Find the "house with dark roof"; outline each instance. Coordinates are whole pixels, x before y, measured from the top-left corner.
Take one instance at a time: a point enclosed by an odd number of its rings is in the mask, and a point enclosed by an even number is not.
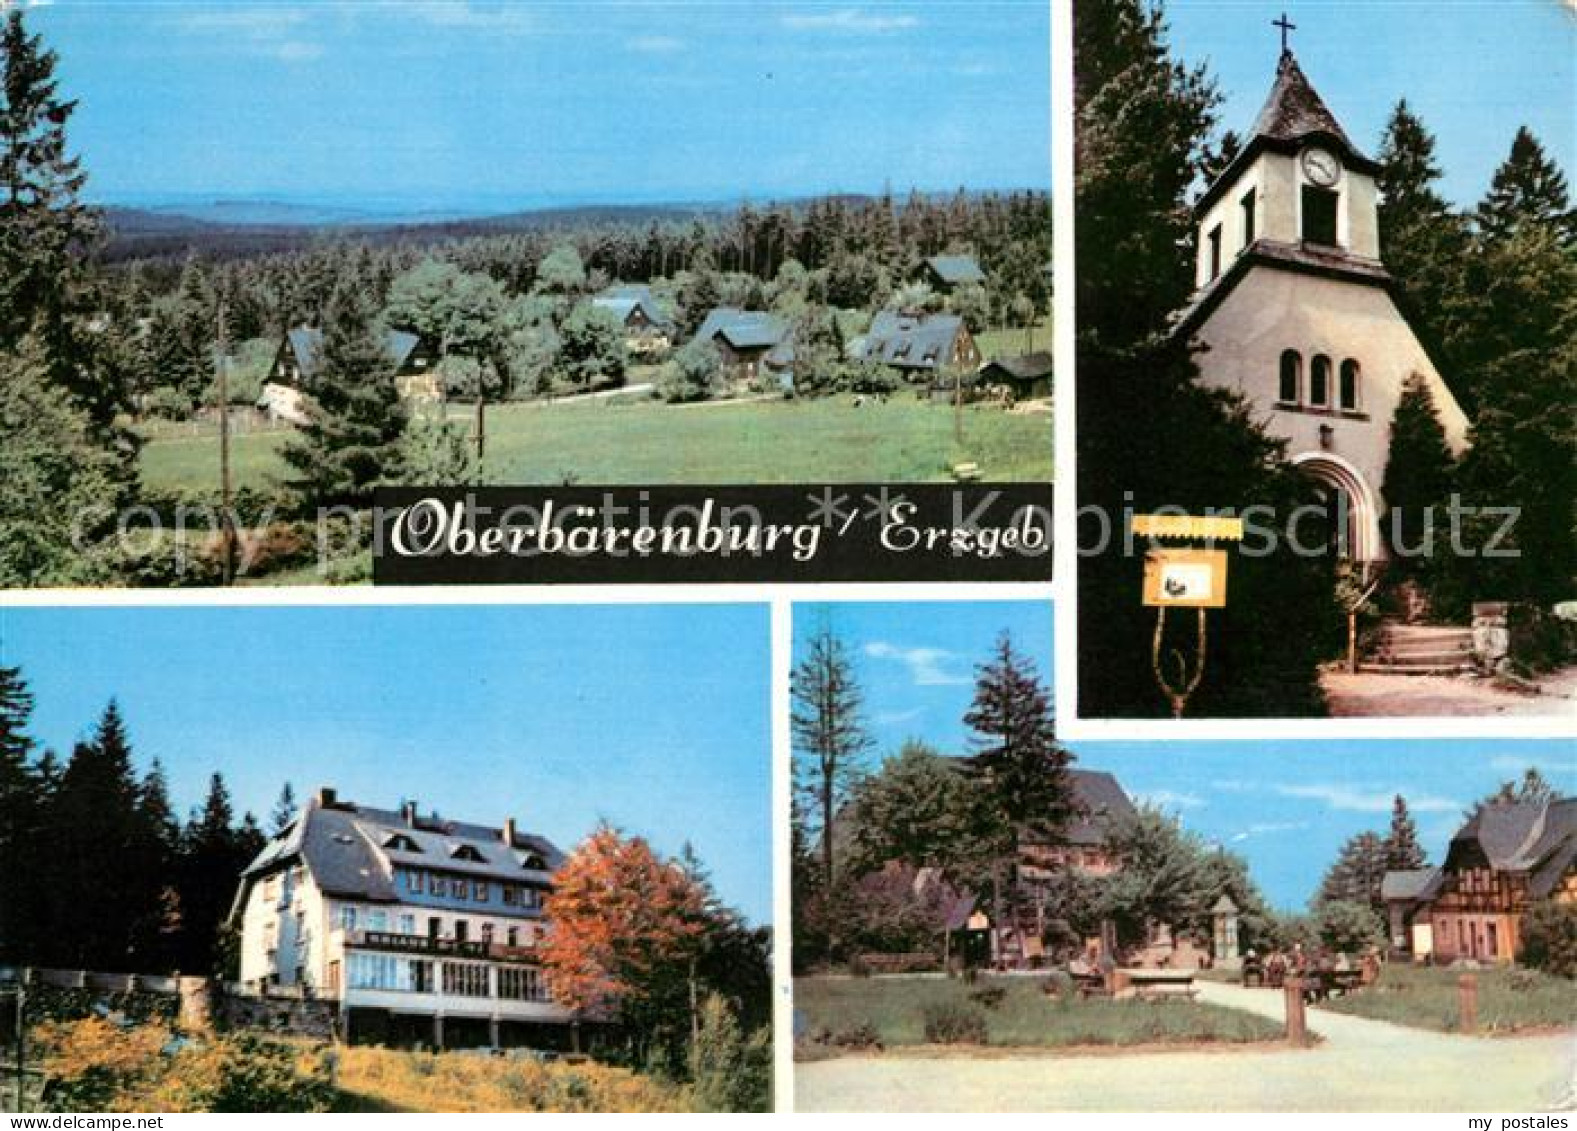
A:
[[[924,260],[920,269],[920,279],[939,292],[948,293],[964,285],[985,283],[986,275],[972,255],[935,255]]]
[[[1031,882],[1048,880],[1065,871],[1095,877],[1110,875],[1121,868],[1121,860],[1109,846],[1110,835],[1115,826],[1137,815],[1133,803],[1113,774],[1107,772],[1073,768],[1067,771],[1072,784],[1078,816],[1053,842],[1027,833],[1020,847],[1020,877]]]
[[[851,352],[860,359],[879,363],[898,370],[911,380],[925,380],[934,385],[944,380],[950,389],[953,379],[975,372],[981,361],[979,349],[962,318],[953,314],[882,311],[875,316],[869,329]]]
[[[1052,393],[1053,359],[1049,352],[1040,351],[1016,357],[993,359],[980,368],[975,379],[975,386],[993,395],[1012,401],[1023,401],[1050,397]]]
[[[1465,959],[1498,962],[1514,962],[1521,948],[1521,922],[1531,903],[1547,899],[1577,904],[1577,798],[1557,797],[1549,799],[1489,802],[1480,807],[1452,838],[1445,860],[1438,868],[1388,872],[1381,883],[1395,951],[1443,962]]]
[[[285,332],[264,381],[257,406],[276,418],[300,425],[306,420],[302,396],[310,396],[320,368],[323,334],[321,330],[309,327],[298,327]],[[394,377],[400,396],[411,402],[436,403],[444,399],[443,385],[436,372],[438,352],[432,343],[412,332],[390,329],[383,337],[384,349],[394,369]]]
[[[742,310],[734,307],[717,307],[710,311],[696,333],[695,340],[712,342],[721,356],[725,375],[734,380],[747,381],[770,373],[778,376],[780,380],[791,380],[794,355],[791,327],[785,319],[767,312]]]
[[[626,348],[633,354],[647,354],[667,349],[672,343],[674,328],[671,320],[664,315],[649,286],[637,284],[616,284],[606,289],[592,299],[593,305],[612,313],[624,328]]]
[[[497,828],[421,814],[414,801],[392,810],[357,804],[324,787],[242,872],[230,919],[240,936],[240,991],[247,996],[307,998],[337,1003],[341,1034],[346,1040],[428,1044],[434,1047],[527,1045],[557,1048],[567,1044],[570,1015],[549,996],[538,953],[549,929],[542,907],[564,855],[550,841],[519,829],[511,818]]]

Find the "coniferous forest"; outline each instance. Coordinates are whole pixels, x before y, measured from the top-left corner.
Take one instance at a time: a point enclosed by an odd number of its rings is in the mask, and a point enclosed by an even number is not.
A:
[[[1241,138],[1218,130],[1220,94],[1207,65],[1190,65],[1172,52],[1163,7],[1141,0],[1076,4],[1075,41],[1079,502],[1081,547],[1107,545],[1079,562],[1080,712],[1090,716],[1153,716],[1168,711],[1151,668],[1155,612],[1139,603],[1142,557],[1121,553],[1123,515],[1172,505],[1200,514],[1209,507],[1267,505],[1283,516],[1319,498],[1241,397],[1199,384],[1197,358],[1167,329],[1194,289],[1194,197],[1240,148]],[[1507,152],[1482,202],[1456,208],[1439,195],[1440,168],[1428,123],[1403,99],[1379,139],[1360,139],[1381,165],[1380,239],[1386,266],[1399,281],[1412,323],[1469,417],[1468,449],[1459,460],[1447,450],[1433,406],[1406,395],[1391,426],[1391,453],[1384,493],[1404,531],[1430,506],[1442,515],[1454,494],[1469,506],[1519,509],[1506,558],[1438,553],[1405,571],[1444,620],[1463,618],[1473,601],[1523,602],[1544,611],[1570,595],[1576,558],[1577,434],[1570,407],[1577,402],[1577,218],[1565,176],[1526,127],[1506,137]],[[1317,667],[1344,654],[1347,594],[1357,588],[1332,555],[1298,556],[1284,546],[1268,556],[1233,556],[1231,606],[1211,621],[1208,673],[1189,712],[1209,716],[1317,715],[1326,712]],[[1488,545],[1498,521],[1468,521],[1464,539],[1471,550]],[[1564,646],[1556,638],[1531,662],[1564,663]]]

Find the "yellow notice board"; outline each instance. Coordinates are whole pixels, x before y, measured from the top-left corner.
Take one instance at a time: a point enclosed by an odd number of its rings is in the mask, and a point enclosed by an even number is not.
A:
[[[1157,515],[1134,515],[1130,523],[1135,536],[1161,539],[1183,539],[1201,541],[1241,541],[1244,535],[1244,524],[1242,518],[1229,516]]]
[[[1184,548],[1159,548],[1147,552],[1144,573],[1143,602],[1145,606],[1208,608],[1220,608],[1225,605],[1226,595],[1227,560],[1225,551]]]

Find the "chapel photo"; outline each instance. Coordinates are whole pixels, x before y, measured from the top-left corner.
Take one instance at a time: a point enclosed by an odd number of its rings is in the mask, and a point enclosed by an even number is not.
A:
[[[1141,0],[1083,0],[1075,5],[1080,717],[1552,716],[1577,709],[1577,535],[1572,522],[1577,456],[1567,414],[1574,399],[1571,295],[1577,280],[1577,221],[1564,171],[1573,164],[1572,59],[1577,23],[1557,6],[1517,6],[1492,31],[1516,50],[1483,51],[1489,16],[1432,24],[1396,11],[1246,4],[1227,9]],[[1211,602],[1141,599],[1142,573],[1198,551],[1221,553]],[[1543,96],[1485,102],[1479,89],[1513,79]],[[1147,516],[1188,515],[1146,542]],[[1429,77],[1456,68],[1469,72],[1454,84]]]

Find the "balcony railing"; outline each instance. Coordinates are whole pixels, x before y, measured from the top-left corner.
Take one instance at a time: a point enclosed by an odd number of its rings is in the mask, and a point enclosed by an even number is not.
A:
[[[515,946],[479,941],[371,930],[353,930],[345,932],[345,943],[348,947],[423,955],[514,962],[536,962],[539,956],[535,948]]]

